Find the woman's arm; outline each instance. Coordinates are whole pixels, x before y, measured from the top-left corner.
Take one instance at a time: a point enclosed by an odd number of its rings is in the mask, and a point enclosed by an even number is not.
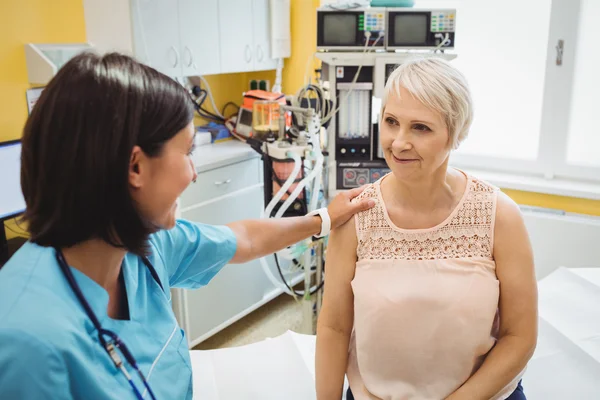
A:
[[[247,220],[235,222],[227,225],[233,230],[237,240],[237,249],[231,263],[243,263],[267,255],[296,243],[306,238],[319,233],[321,228],[321,220],[319,216],[303,216],[305,217],[275,218],[252,220]],[[374,201],[365,199],[359,202],[351,202],[351,200],[360,194],[364,188],[362,187],[338,194],[328,206],[328,210],[331,220],[331,228],[334,229],[349,220],[355,213],[369,209],[374,205]]]
[[[446,400],[477,399],[486,400],[490,399],[506,386],[522,371],[533,354],[537,339],[537,290],[532,251],[528,235],[518,206],[506,194],[500,193],[498,200],[495,234],[494,255],[496,262],[496,273],[500,283],[500,327],[498,341],[486,358],[481,368]]]
[[[325,274],[325,283],[323,303],[318,322],[316,348],[316,387],[318,400],[338,400],[342,398],[344,379],[347,365],[349,342],[353,324],[354,311],[353,306],[353,294],[351,285],[356,265],[356,256],[357,240],[353,218],[344,225],[332,232],[328,244]]]

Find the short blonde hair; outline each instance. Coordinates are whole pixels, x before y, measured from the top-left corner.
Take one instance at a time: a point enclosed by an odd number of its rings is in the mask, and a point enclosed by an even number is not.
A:
[[[382,118],[389,95],[393,93],[399,96],[401,87],[407,90],[415,98],[431,109],[441,114],[446,124],[448,130],[450,143],[453,149],[457,148],[467,136],[473,119],[472,97],[465,76],[447,61],[438,57],[419,57],[404,62],[392,72],[386,84],[382,103],[381,116]]]

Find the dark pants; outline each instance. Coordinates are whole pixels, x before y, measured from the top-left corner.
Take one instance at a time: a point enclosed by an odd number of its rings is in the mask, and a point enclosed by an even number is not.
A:
[[[506,400],[526,400],[526,397],[524,393],[523,388],[520,381],[516,389]],[[353,394],[352,393],[350,389],[348,389],[346,396],[346,400],[354,400]]]

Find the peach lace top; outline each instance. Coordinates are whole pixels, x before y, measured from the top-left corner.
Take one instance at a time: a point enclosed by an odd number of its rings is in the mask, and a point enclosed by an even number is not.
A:
[[[457,389],[477,370],[496,341],[498,326],[499,283],[496,277],[493,255],[493,237],[496,209],[497,189],[468,175],[468,181],[464,195],[457,206],[444,222],[430,229],[400,229],[390,220],[380,190],[380,183],[385,177],[366,188],[359,198],[373,198],[378,203],[371,209],[355,216],[358,241],[356,270],[352,286],[354,294],[354,327],[350,343],[347,375],[355,400],[385,399],[390,400],[442,400]],[[515,390],[520,375],[492,399],[497,400],[505,399]]]

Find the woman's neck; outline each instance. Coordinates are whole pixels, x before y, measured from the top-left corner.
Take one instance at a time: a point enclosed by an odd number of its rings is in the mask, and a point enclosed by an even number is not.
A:
[[[449,202],[454,204],[457,190],[457,181],[454,177],[453,173],[449,171],[447,165],[443,165],[431,175],[423,179],[407,181],[394,178],[393,173],[390,177],[390,192],[392,195],[392,201],[396,204],[415,211],[421,211],[427,213],[439,208],[448,208]]]
[[[67,264],[79,270],[105,289],[110,294],[115,292],[119,279],[122,263],[127,250],[112,246],[103,240],[97,239],[91,239],[61,250],[67,262]]]

